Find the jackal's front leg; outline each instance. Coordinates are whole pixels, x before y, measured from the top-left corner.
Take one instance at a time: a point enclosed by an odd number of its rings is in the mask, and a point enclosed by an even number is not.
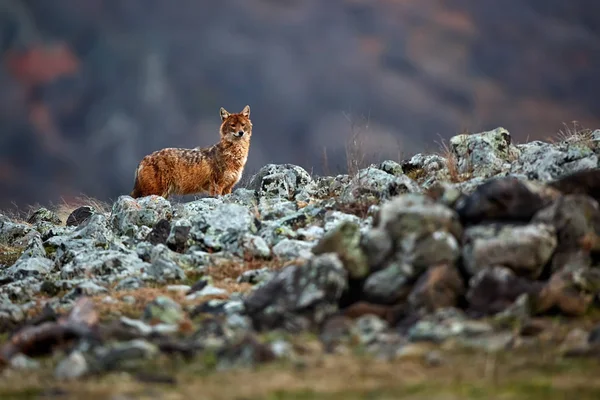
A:
[[[215,183],[212,183],[209,190],[209,195],[215,197],[219,195],[221,195],[223,190],[221,186]]]
[[[223,188],[222,193],[223,195],[231,193],[233,188],[235,185],[234,183]]]

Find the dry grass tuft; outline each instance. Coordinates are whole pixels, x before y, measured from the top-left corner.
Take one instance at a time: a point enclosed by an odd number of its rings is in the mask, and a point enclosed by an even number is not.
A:
[[[63,199],[62,203],[56,206],[52,209],[58,216],[63,224],[65,224],[67,219],[71,212],[80,207],[85,206],[89,206],[95,209],[97,212],[105,214],[110,212],[111,208],[110,204],[88,196],[80,196],[70,201],[66,201]]]
[[[219,264],[210,266],[206,270],[205,275],[211,276],[215,282],[217,282],[229,279],[236,279],[243,273],[247,271],[259,269],[264,267],[277,268],[279,264],[270,260],[251,259],[249,260],[240,261],[232,260],[228,260]]]
[[[446,143],[445,141],[441,141],[441,146],[442,150],[441,155],[446,161],[446,168],[448,172],[449,178],[450,176],[450,181],[454,183],[461,182],[461,177],[459,171],[458,165],[458,161],[455,155]]]
[[[186,299],[185,292],[168,290],[164,287],[147,287],[137,289],[118,291],[109,291],[110,300],[107,302],[107,294],[95,296],[91,297],[102,319],[110,319],[115,317],[124,316],[132,318],[139,318],[142,314],[147,304],[151,302],[158,297],[162,296],[170,298],[183,306],[198,304],[198,300],[194,301]],[[134,302],[128,301],[131,297],[136,300]]]
[[[381,200],[371,197],[365,197],[367,196],[356,199],[358,200],[351,202],[336,202],[335,209],[341,212],[358,216],[359,218],[364,219],[368,217],[371,206],[380,204]]]
[[[60,219],[62,224],[66,224],[66,221],[71,212],[82,206],[92,206],[97,212],[104,213],[108,213],[111,209],[111,205],[106,202],[87,196],[80,196],[68,201],[62,200],[62,202],[58,204],[49,203],[48,205],[44,205],[37,203],[25,206],[19,206],[15,203],[11,203],[14,207],[0,211],[0,213],[11,219],[13,221],[23,223],[27,223],[28,219],[33,213],[41,208],[46,208],[54,212]]]
[[[9,266],[13,265],[23,252],[24,248],[8,246],[0,244],[0,265],[4,265]]]
[[[472,168],[468,168],[468,171],[465,173],[460,173],[459,168],[458,161],[455,154],[452,150],[446,143],[443,138],[439,144],[442,151],[438,154],[446,160],[446,167],[451,182],[456,183],[463,182],[471,178],[472,174]],[[464,132],[460,134],[469,134],[468,132]]]
[[[250,258],[242,261],[228,260],[218,264],[209,266],[205,271],[203,275],[209,275],[213,280],[215,286],[232,281],[236,281],[238,277],[247,271],[260,269],[265,267],[271,270],[278,270],[286,266],[291,265],[297,262],[297,260],[282,261],[282,260],[275,258],[269,260],[265,260],[253,258]]]
[[[426,177],[427,179],[427,174],[425,170],[421,168],[415,168],[405,172],[406,176],[415,181],[418,183],[422,183],[422,182]]]
[[[368,131],[369,127],[369,122],[368,117],[363,128],[358,126],[358,125],[348,114],[344,113],[344,116],[350,124],[350,128],[351,134],[345,145],[347,169],[347,174],[351,176],[355,176],[359,170],[367,166],[367,156],[364,150],[365,146],[365,131]]]
[[[577,121],[572,121],[572,126],[570,126],[565,123],[563,123],[564,128],[559,130],[556,136],[559,142],[564,142],[574,144],[582,144],[587,146],[591,148],[594,144],[593,141],[592,130],[587,128],[582,128]],[[554,138],[549,138],[550,143],[554,143],[555,142]]]
[[[240,275],[247,271],[267,268],[274,271],[279,270],[287,266],[303,262],[300,260],[289,260],[285,261],[275,258],[269,260],[253,259],[250,258],[242,261],[230,260],[214,265],[209,266],[201,275],[207,275],[211,277],[213,282],[213,286],[226,290],[230,294],[235,292],[240,293],[247,293],[252,289],[253,285],[246,283],[238,283],[237,280]],[[198,275],[195,279],[201,278]]]
[[[12,202],[12,207],[0,211],[0,215],[1,214],[7,217],[13,221],[19,223],[26,223],[32,213],[43,207],[36,203],[36,204],[25,206],[19,206],[14,202]]]

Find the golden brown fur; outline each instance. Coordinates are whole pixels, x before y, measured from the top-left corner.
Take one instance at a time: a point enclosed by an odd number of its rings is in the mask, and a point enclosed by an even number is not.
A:
[[[176,148],[165,148],[144,157],[141,161],[136,170],[134,187],[130,195],[135,198],[151,195],[159,195],[166,198],[170,195],[186,195],[204,192],[213,196],[231,193],[232,189],[239,181],[242,175],[247,159],[252,131],[252,124],[250,118],[250,109],[247,105],[240,113],[229,114],[224,108],[220,108],[222,123],[220,129],[220,141],[211,147],[190,149]]]

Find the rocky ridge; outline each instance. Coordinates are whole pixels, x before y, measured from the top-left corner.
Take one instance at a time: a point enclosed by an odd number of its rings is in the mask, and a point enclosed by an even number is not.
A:
[[[63,226],[57,214],[42,207],[23,222],[0,216],[0,357],[5,370],[41,368],[41,359],[53,369],[55,378],[71,379],[115,371],[135,371],[162,357],[201,358],[206,369],[253,365],[280,359],[301,362],[303,353],[292,338],[315,333],[324,353],[336,353],[357,347],[378,358],[392,360],[420,351],[420,342],[497,351],[532,345],[546,328],[543,316],[556,315],[574,317],[591,315],[600,303],[600,224],[598,156],[600,152],[600,130],[552,144],[537,141],[515,146],[505,128],[453,137],[446,155],[420,154],[399,163],[389,160],[364,168],[354,176],[314,177],[296,165],[266,165],[252,178],[248,186],[221,197],[176,204],[154,195],[136,200],[122,195],[107,213],[86,206],[73,211]],[[593,329],[567,348],[566,354],[593,352],[599,338]],[[439,360],[438,350],[426,349],[424,360]]]

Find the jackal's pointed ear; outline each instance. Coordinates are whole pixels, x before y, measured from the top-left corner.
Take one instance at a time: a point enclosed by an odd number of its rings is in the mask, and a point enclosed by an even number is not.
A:
[[[231,114],[222,107],[220,109],[220,115],[222,120],[224,120]]]
[[[243,109],[241,113],[243,115],[247,118],[249,118],[250,114],[250,109],[249,105],[246,105]]]

